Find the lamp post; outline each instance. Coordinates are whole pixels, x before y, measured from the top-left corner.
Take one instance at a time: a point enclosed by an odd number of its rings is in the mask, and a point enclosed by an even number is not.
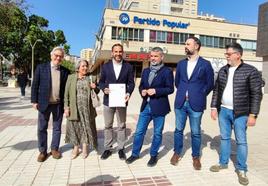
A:
[[[30,45],[32,49],[32,61],[31,65],[32,63],[31,74],[31,84],[33,82],[34,72],[34,50],[35,46],[37,43],[38,42],[42,42],[42,40],[41,39],[37,39],[33,44],[30,40],[28,40]]]

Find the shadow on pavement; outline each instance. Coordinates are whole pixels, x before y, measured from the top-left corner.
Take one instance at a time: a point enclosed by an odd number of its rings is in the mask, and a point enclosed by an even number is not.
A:
[[[1,99],[0,97],[0,102],[13,100],[19,98],[17,97],[2,97]]]
[[[0,147],[0,149],[8,148],[10,147],[14,149],[22,151],[36,149],[38,145],[37,141],[35,140],[29,140],[31,141],[26,141],[20,142],[14,145],[8,146],[6,146]]]
[[[212,150],[216,150],[219,156],[220,154],[220,146],[221,136],[219,135],[217,136],[215,136],[211,141],[210,147]],[[236,142],[235,140],[231,138],[231,154],[230,158],[234,166],[235,166],[236,162]]]
[[[1,106],[1,103],[0,106],[1,110],[12,110],[27,109],[32,108],[32,105],[25,105],[17,106],[13,107],[7,106],[9,104],[5,104],[5,106]]]
[[[119,176],[115,177],[108,174],[104,175],[100,175],[92,178],[88,180],[84,183],[81,184],[81,186],[92,185],[111,185],[115,184],[115,183],[119,178]],[[69,186],[76,185],[74,184],[69,184]]]

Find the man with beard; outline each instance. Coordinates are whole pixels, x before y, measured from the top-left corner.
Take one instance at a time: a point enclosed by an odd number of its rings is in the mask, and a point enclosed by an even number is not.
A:
[[[262,97],[261,85],[262,81],[260,74],[256,68],[242,61],[243,49],[239,43],[232,43],[225,46],[226,50],[225,56],[228,64],[224,66],[219,71],[213,92],[211,103],[211,117],[214,121],[218,117],[221,139],[219,163],[210,167],[210,171],[214,172],[218,172],[224,169],[227,169],[231,153],[231,138],[232,130],[233,128],[237,147],[235,167],[239,183],[243,185],[248,185],[249,181],[246,175],[247,171],[247,158],[248,154],[247,133],[247,127],[255,126],[257,117],[259,113]]]
[[[147,164],[150,167],[155,166],[157,162],[157,157],[159,148],[162,142],[162,133],[164,126],[165,121],[165,117],[170,111],[170,107],[168,97],[168,95],[174,93],[174,84],[173,86],[174,79],[172,71],[167,67],[164,66],[163,61],[164,56],[163,51],[160,47],[156,47],[151,50],[150,57],[150,67],[145,69],[142,74],[139,90],[143,100],[141,107],[141,111],[134,136],[132,154],[126,161],[127,164],[130,164],[139,158],[140,153],[145,135],[149,124],[152,119],[153,121],[154,129],[154,133],[150,153],[151,157]]]
[[[115,113],[117,118],[118,124],[117,135],[118,153],[120,159],[125,160],[126,156],[124,150],[125,143],[126,139],[126,115],[127,107],[109,107],[109,95],[110,91],[109,88],[109,84],[125,84],[126,88],[126,94],[125,98],[126,106],[135,85],[134,82],[134,78],[133,69],[130,64],[123,60],[123,46],[120,44],[114,44],[112,47],[112,59],[102,66],[101,76],[100,78],[99,85],[100,89],[102,89],[104,93],[103,104],[104,104],[103,111],[105,125],[104,134],[104,151],[101,156],[101,159],[106,159],[112,154],[113,134],[113,125],[114,115]]]
[[[187,58],[182,60],[178,62],[176,70],[175,80],[175,84],[177,91],[175,101],[175,109],[176,125],[174,135],[174,154],[169,162],[173,165],[177,165],[180,160],[182,155],[184,134],[183,134],[187,118],[188,115],[190,122],[191,134],[192,152],[193,166],[196,171],[201,169],[200,157],[201,141],[201,121],[203,112],[206,108],[206,98],[207,96],[213,88],[214,80],[214,73],[210,62],[199,56],[199,52],[201,45],[201,43],[199,39],[195,37],[191,37],[186,40],[185,47],[185,51]]]

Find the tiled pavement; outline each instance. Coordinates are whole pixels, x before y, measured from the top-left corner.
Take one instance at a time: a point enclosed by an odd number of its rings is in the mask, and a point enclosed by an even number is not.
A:
[[[119,160],[116,150],[110,158],[106,160],[100,160],[100,154],[103,149],[103,121],[102,108],[98,108],[98,116],[96,120],[98,131],[98,137],[99,147],[98,152],[91,151],[89,155],[85,160],[80,157],[74,160],[70,160],[71,150],[72,147],[64,142],[65,125],[66,121],[63,121],[61,148],[63,155],[62,159],[56,160],[50,157],[43,163],[38,163],[36,160],[38,154],[36,136],[36,124],[37,112],[32,109],[29,99],[29,90],[27,90],[27,95],[24,100],[20,100],[19,95],[19,89],[15,88],[0,87],[0,185],[68,185],[72,186],[77,185],[95,185],[115,186],[124,185],[142,185],[146,186],[155,185],[189,185],[193,186],[206,185],[229,185],[239,185],[234,170],[233,162],[235,161],[235,143],[233,139],[232,156],[228,169],[218,173],[211,173],[208,168],[218,161],[219,132],[217,122],[213,121],[209,118],[209,110],[204,113],[202,125],[203,132],[202,153],[202,171],[193,171],[191,155],[189,125],[187,125],[185,132],[185,140],[184,155],[178,166],[173,166],[168,163],[172,155],[174,123],[174,113],[172,112],[167,116],[163,136],[163,143],[160,150],[158,163],[156,167],[151,168],[146,166],[149,156],[151,137],[153,132],[151,126],[148,130],[144,143],[140,159],[128,166],[124,161]],[[249,170],[248,174],[250,185],[268,185],[268,125],[266,124],[268,107],[268,96],[265,94],[262,104],[261,114],[259,116],[257,125],[248,129],[249,156],[248,161]],[[132,135],[135,129],[136,122],[138,117],[141,100],[136,88],[128,107],[127,126],[128,140],[126,143],[126,150],[128,157],[131,153]],[[172,104],[174,100],[174,93],[169,99]],[[49,141],[51,136],[51,124],[49,130]]]

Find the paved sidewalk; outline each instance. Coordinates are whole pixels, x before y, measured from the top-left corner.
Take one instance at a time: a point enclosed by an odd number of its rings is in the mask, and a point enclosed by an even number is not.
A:
[[[104,125],[102,111],[102,107],[98,108],[98,115],[96,119],[98,131],[98,137],[99,147],[98,152],[90,151],[89,156],[85,160],[80,157],[70,160],[72,147],[64,142],[66,120],[63,121],[61,144],[61,151],[64,153],[62,159],[56,160],[51,157],[42,164],[36,161],[38,155],[36,131],[37,116],[37,112],[32,109],[30,102],[30,90],[27,88],[27,96],[21,101],[18,88],[14,88],[0,87],[0,185],[8,186],[11,185],[68,185],[72,186],[77,185],[129,185],[142,185],[146,186],[157,185],[174,185],[193,186],[208,185],[212,186],[217,185],[227,186],[234,185],[239,185],[233,164],[235,160],[235,140],[232,141],[232,156],[229,165],[229,169],[221,171],[220,173],[213,173],[209,171],[209,167],[218,162],[218,158],[220,137],[217,122],[210,119],[209,110],[205,111],[202,123],[203,134],[202,153],[202,171],[195,171],[192,166],[189,123],[185,130],[185,140],[184,155],[178,166],[173,166],[168,163],[173,153],[174,112],[172,112],[167,116],[163,136],[163,143],[160,150],[159,159],[157,166],[152,168],[147,167],[147,162],[150,158],[149,154],[152,132],[151,124],[147,133],[142,150],[141,158],[129,166],[123,161],[119,160],[116,150],[111,157],[106,160],[101,160],[100,155],[103,150],[103,131]],[[267,123],[268,99],[268,95],[264,95],[261,111],[257,121],[257,125],[248,129],[248,138],[249,150],[248,165],[249,169],[248,176],[250,185],[268,185],[268,127]],[[127,156],[130,156],[132,147],[133,135],[139,112],[141,99],[136,88],[129,104],[127,119],[127,129],[128,139],[126,147]],[[170,98],[171,105],[173,106],[175,93]],[[49,142],[51,139],[51,123],[49,129]]]

